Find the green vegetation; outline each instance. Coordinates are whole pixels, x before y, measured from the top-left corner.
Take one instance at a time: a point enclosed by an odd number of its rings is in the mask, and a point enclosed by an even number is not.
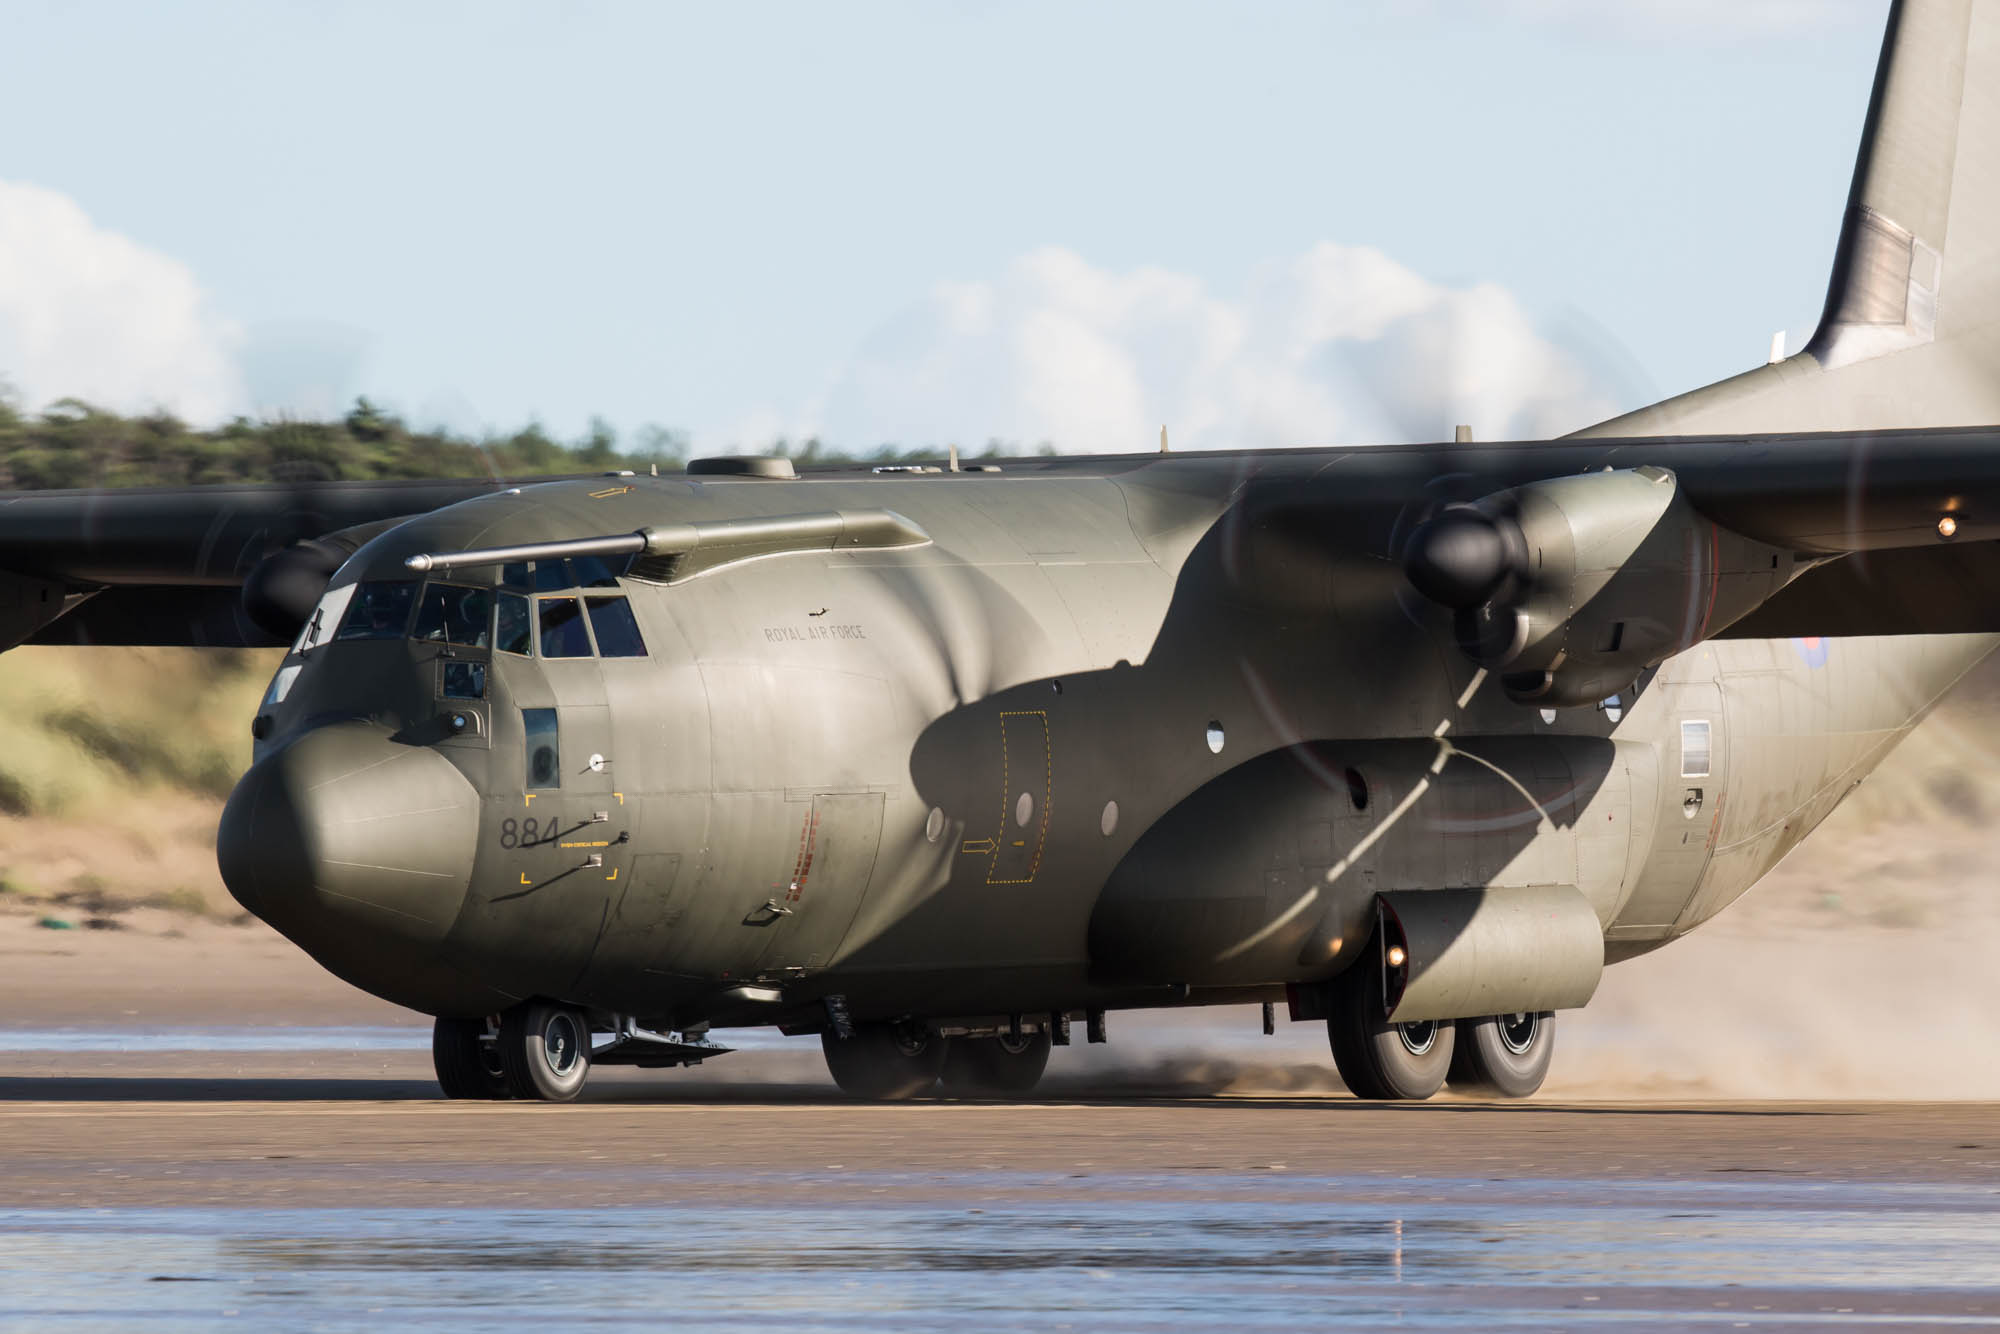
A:
[[[595,418],[587,435],[572,443],[559,442],[534,423],[514,433],[477,439],[413,427],[363,397],[337,422],[237,419],[216,429],[198,430],[165,413],[126,418],[75,399],[60,400],[39,414],[25,413],[0,384],[0,491],[127,486],[491,476],[523,477],[629,468],[680,471],[690,447],[685,434],[659,427],[642,428],[625,448],[610,424]],[[935,446],[911,451],[890,444],[863,455],[840,452],[810,438],[796,444],[781,439],[768,449],[805,464],[936,459],[945,452]],[[982,453],[1004,453],[1007,448],[993,441]]]

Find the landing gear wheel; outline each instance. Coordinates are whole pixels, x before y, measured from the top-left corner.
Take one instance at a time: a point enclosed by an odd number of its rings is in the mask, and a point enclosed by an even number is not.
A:
[[[573,1100],[583,1087],[590,1069],[590,1029],[586,1016],[576,1008],[538,1000],[513,1007],[502,1016],[498,1045],[508,1088],[514,1096],[556,1102]]]
[[[1384,1015],[1379,977],[1364,962],[1349,969],[1335,990],[1334,1007],[1328,1021],[1329,1042],[1341,1078],[1355,1097],[1367,1100],[1424,1100],[1435,1094],[1443,1085],[1452,1063],[1456,1029],[1450,1021],[1390,1023]]]
[[[433,1058],[437,1081],[448,1099],[505,1099],[511,1096],[499,1055],[497,1042],[486,1042],[487,1023],[484,1019],[441,1018],[435,1019],[433,1037]]]
[[[1545,1079],[1552,1057],[1554,1042],[1553,1013],[1515,1013],[1458,1021],[1457,1043],[1448,1078],[1454,1090],[1510,1098],[1527,1098],[1537,1091]]]
[[[946,1060],[947,1040],[928,1030],[900,1024],[872,1023],[856,1025],[852,1037],[840,1038],[829,1030],[822,1033],[822,1045],[829,1070],[837,1086],[851,1097],[873,1100],[902,1100],[919,1096],[933,1089]]]
[[[977,1097],[1014,1097],[1028,1094],[1036,1087],[1046,1068],[1052,1044],[1049,1032],[1023,1033],[1017,1038],[1005,1033],[990,1038],[952,1038],[941,1075],[942,1089],[950,1095]]]

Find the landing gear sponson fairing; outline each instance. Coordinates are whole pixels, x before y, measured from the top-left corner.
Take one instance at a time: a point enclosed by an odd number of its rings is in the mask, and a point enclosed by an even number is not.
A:
[[[489,491],[422,513],[389,501],[257,566],[245,594],[260,624],[297,631],[255,722],[256,759],[226,808],[217,844],[225,881],[243,903],[356,986],[435,1015],[438,1078],[452,1096],[574,1097],[593,1062],[680,1065],[723,1053],[712,1032],[757,1024],[820,1037],[836,1081],[861,1096],[1026,1093],[1076,1021],[1097,1041],[1114,1009],[1260,1000],[1327,1024],[1335,1063],[1361,1097],[1424,1098],[1444,1084],[1522,1097],[1547,1071],[1554,1012],[1588,1002],[1604,965],[1658,947],[1716,914],[1801,840],[2000,636],[2000,231],[2000,0],[1916,0],[1895,7],[1821,330],[1798,356],[1560,442],[1011,461],[998,468],[789,475],[775,464],[713,461],[683,478],[605,477]],[[23,544],[0,517],[0,553],[68,598],[93,571],[55,557],[61,524]],[[147,570],[196,547],[170,532]]]

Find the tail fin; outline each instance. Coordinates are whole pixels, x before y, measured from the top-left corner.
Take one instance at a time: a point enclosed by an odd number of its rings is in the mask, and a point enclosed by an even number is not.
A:
[[[1821,323],[1811,340],[1797,355],[1587,428],[1579,436],[1628,436],[1933,427],[2000,424],[2000,0],[1894,0]]]

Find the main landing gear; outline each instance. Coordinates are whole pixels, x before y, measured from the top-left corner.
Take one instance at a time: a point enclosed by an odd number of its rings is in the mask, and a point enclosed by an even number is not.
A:
[[[433,1054],[436,1077],[447,1099],[529,1099],[564,1102],[574,1099],[584,1086],[591,1065],[591,1028],[582,1010],[550,1002],[531,1002],[516,1006],[494,1020],[439,1018],[434,1023]]]
[[[1478,1096],[1524,1098],[1539,1090],[1548,1070],[1554,1046],[1553,1014],[1529,1013],[1468,1019],[1393,1023],[1385,1017],[1379,976],[1364,968],[1354,968],[1337,980],[1334,1004],[1327,1021],[1331,1051],[1342,1080],[1356,1097],[1366,1100],[1424,1100],[1449,1083],[1454,1090]]]
[[[1015,1098],[1031,1094],[1045,1071],[1053,1043],[1050,1023],[1037,1021],[1027,1025],[1018,1023],[992,1031],[946,1037],[916,1022],[853,1024],[851,1035],[843,1037],[831,1028],[821,1034],[829,1070],[840,1090],[853,1097],[872,1100],[904,1100],[937,1091],[953,1097]]]

